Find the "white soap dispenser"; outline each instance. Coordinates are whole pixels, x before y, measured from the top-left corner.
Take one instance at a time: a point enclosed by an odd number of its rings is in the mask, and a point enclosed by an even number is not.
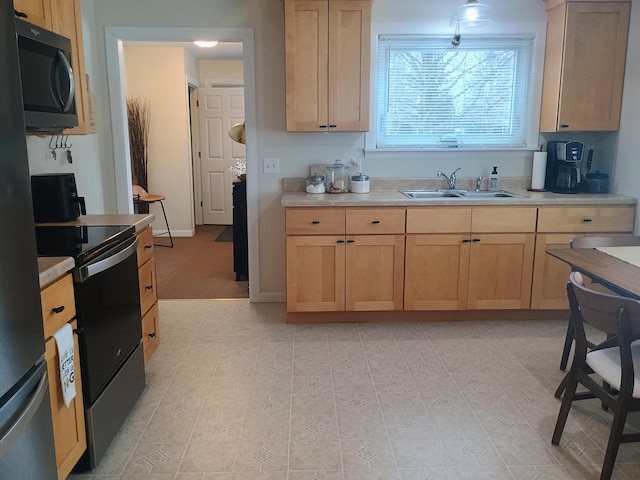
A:
[[[492,171],[489,177],[489,190],[492,191],[497,191],[500,189],[499,184],[499,175],[497,170],[497,166],[494,166]]]

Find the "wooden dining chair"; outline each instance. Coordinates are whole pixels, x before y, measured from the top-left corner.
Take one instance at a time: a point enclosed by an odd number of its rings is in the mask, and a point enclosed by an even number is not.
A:
[[[570,248],[574,249],[581,248],[591,248],[617,246],[640,246],[640,236],[585,236],[583,237],[576,237],[571,240],[570,244]],[[560,365],[560,369],[564,371],[566,368],[574,339],[574,337],[571,320],[568,323]],[[559,397],[561,392],[555,396]]]
[[[170,244],[153,244],[157,246],[163,246],[173,248],[174,245],[163,201],[167,198],[163,195],[153,194],[148,193],[142,186],[133,184],[132,189],[134,201],[142,203],[151,204],[159,202],[161,206],[167,230],[163,232],[153,235],[157,237],[168,233]]]
[[[573,272],[570,276],[567,292],[570,302],[576,309],[571,316],[575,339],[575,353],[567,378],[566,389],[558,415],[552,439],[553,446],[559,444],[573,401],[589,398],[597,398],[614,414],[601,472],[600,480],[610,480],[620,443],[640,442],[640,433],[624,433],[628,412],[640,411],[640,344],[632,343],[640,334],[640,301],[630,298],[598,292],[585,287],[579,279],[579,273]],[[599,332],[614,340],[589,347],[585,325],[590,325],[589,334]],[[577,393],[578,384],[586,387],[586,392]]]

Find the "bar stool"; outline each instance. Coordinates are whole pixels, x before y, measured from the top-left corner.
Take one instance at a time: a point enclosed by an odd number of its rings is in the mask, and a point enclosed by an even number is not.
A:
[[[142,187],[138,185],[133,185],[132,188],[134,202],[150,204],[157,202],[159,202],[162,208],[163,214],[167,230],[153,236],[158,236],[168,234],[170,241],[170,245],[162,244],[155,244],[153,245],[173,248],[174,245],[163,202],[166,198],[164,195],[150,194]]]

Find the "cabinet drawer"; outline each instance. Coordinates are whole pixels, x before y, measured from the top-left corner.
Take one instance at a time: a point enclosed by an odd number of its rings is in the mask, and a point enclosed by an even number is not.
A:
[[[346,210],[346,234],[404,234],[405,230],[405,209],[354,209],[352,210]]]
[[[42,311],[45,339],[50,337],[66,323],[70,320],[75,317],[76,313],[74,297],[73,283],[71,273],[67,275],[42,290],[41,295]]]
[[[471,208],[445,207],[436,207],[432,208],[407,209],[406,232],[409,233],[469,233],[471,228]]]
[[[482,232],[491,233],[498,232],[511,233],[532,232],[536,232],[536,219],[537,209],[533,207],[475,207],[472,213],[471,232]]]
[[[600,207],[593,206],[577,207],[542,207],[538,209],[538,232],[629,232],[633,231],[635,211],[635,205],[619,205]]]
[[[141,266],[151,258],[154,256],[154,247],[152,230],[150,226],[148,226],[137,233],[138,241],[137,252],[138,266]]]
[[[292,235],[321,234],[345,234],[345,209],[336,209],[322,208],[320,209],[290,209],[286,210],[286,235]]]
[[[138,269],[141,310],[143,315],[156,303],[157,299],[156,277],[155,270],[155,259],[151,259],[151,260]]]
[[[149,360],[159,345],[159,315],[157,302],[155,303],[149,311],[142,317],[142,338],[145,363]]]

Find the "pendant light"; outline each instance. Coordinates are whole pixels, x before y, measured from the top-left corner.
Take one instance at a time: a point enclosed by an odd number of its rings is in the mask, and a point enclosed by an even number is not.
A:
[[[494,20],[490,13],[490,8],[488,5],[481,3],[476,0],[467,0],[466,3],[456,8],[450,21],[450,26],[453,27],[463,26],[470,27],[493,24]]]
[[[244,122],[238,123],[232,126],[228,132],[228,134],[231,138],[233,140],[239,143],[244,144],[246,143],[246,137],[245,124]]]

